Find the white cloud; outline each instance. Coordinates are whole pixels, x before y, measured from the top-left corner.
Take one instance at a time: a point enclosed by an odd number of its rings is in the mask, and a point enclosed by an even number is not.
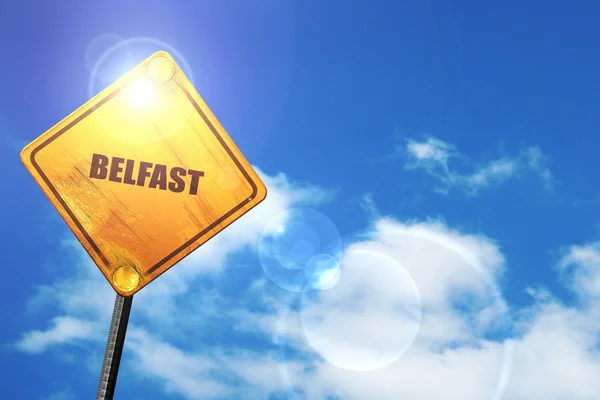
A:
[[[35,330],[25,333],[17,343],[17,347],[21,350],[28,353],[40,353],[53,346],[60,345],[69,344],[82,339],[98,338],[97,332],[99,327],[92,321],[81,320],[67,316],[62,316],[53,318],[51,323],[51,327],[46,330]]]
[[[439,222],[403,223],[387,218],[376,221],[368,236],[348,246],[339,284],[316,298],[305,299],[303,309],[288,314],[289,325],[284,335],[298,343],[302,337],[329,362],[314,363],[315,370],[305,380],[311,384],[303,389],[315,390],[320,386],[313,398],[319,400],[340,391],[345,399],[429,399],[448,398],[449,392],[458,399],[492,398],[506,370],[505,359],[511,360],[511,345],[486,339],[484,334],[496,330],[496,324],[507,320],[506,307],[495,286],[493,278],[502,276],[504,259],[493,243],[485,237],[469,235],[450,230]],[[414,339],[415,309],[420,303],[423,315]],[[459,310],[456,304],[468,294],[470,303]],[[278,315],[263,325],[274,327]],[[412,280],[418,291],[417,296],[411,291]],[[301,342],[299,348],[307,350]]]
[[[597,379],[600,367],[595,339],[600,331],[599,323],[594,327],[590,326],[589,318],[593,315],[564,306],[556,301],[531,309],[533,319],[526,324],[527,333],[515,344],[514,357],[514,367],[506,394],[506,399],[545,399],[550,400],[575,399],[593,399],[600,398],[600,385]]]
[[[292,183],[283,173],[272,177],[258,171],[268,188],[268,196],[263,202],[146,288],[135,297],[133,304],[132,328],[128,334],[128,343],[134,350],[138,370],[143,374],[163,382],[167,392],[176,392],[187,398],[211,397],[228,390],[227,386],[216,383],[206,373],[215,369],[209,356],[198,354],[189,355],[190,350],[182,350],[159,337],[164,335],[172,339],[191,331],[209,336],[213,334],[206,325],[223,324],[242,314],[216,291],[206,289],[201,280],[207,279],[217,281],[224,267],[237,268],[226,261],[230,255],[254,247],[268,221],[290,207],[318,205],[330,200],[336,193],[316,186]],[[72,257],[77,267],[70,276],[50,285],[39,285],[37,293],[30,301],[29,310],[34,312],[54,306],[67,316],[54,319],[51,327],[46,330],[35,330],[24,333],[16,347],[30,353],[46,351],[53,346],[70,344],[80,340],[96,340],[100,331],[99,345],[104,345],[105,337],[101,336],[108,330],[115,294],[76,240],[65,241],[64,250]],[[260,289],[260,283],[251,284],[250,292],[255,292]],[[134,324],[139,321],[137,330]]]
[[[162,382],[167,393],[173,392],[191,399],[214,398],[228,392],[227,387],[211,378],[210,373],[218,367],[217,363],[209,357],[201,355],[189,354],[167,343],[160,341],[143,330],[139,329],[132,329],[128,332],[127,345],[136,354],[136,360],[131,364],[134,371],[142,376]]]
[[[504,261],[495,244],[484,237],[467,235],[451,230],[439,223],[402,223],[388,219],[378,221],[368,238],[349,247],[349,253],[359,248],[383,253],[393,257],[411,274],[421,293],[423,317],[418,336],[408,351],[394,363],[375,371],[356,372],[325,362],[313,363],[314,370],[301,375],[308,384],[304,388],[317,394],[305,396],[309,399],[324,399],[326,395],[341,393],[344,399],[453,399],[560,400],[584,400],[600,398],[600,384],[597,380],[600,364],[597,340],[600,330],[600,302],[566,306],[546,290],[529,290],[534,297],[533,306],[518,310],[511,325],[508,311],[495,286],[495,281],[502,278]],[[377,358],[379,346],[395,343],[382,330],[399,322],[398,313],[384,306],[374,313],[372,309],[354,307],[356,299],[366,295],[380,305],[381,292],[394,295],[393,280],[365,278],[364,271],[372,270],[372,265],[365,259],[351,267],[342,268],[341,293],[347,307],[341,315],[336,302],[336,286],[308,306],[319,307],[320,325],[328,328],[309,332],[313,328],[300,321],[302,311],[287,314],[288,323],[286,329],[276,328],[276,320],[283,317],[265,317],[270,321],[262,324],[275,332],[281,332],[302,350],[307,351],[301,339],[317,334],[330,343],[324,353],[325,358],[332,358],[327,352],[337,352],[337,361],[348,362],[347,368],[364,359],[364,351]],[[600,252],[588,245],[582,248],[574,246],[558,265],[571,265],[569,273],[574,277],[598,273]],[[512,338],[507,333],[494,340],[485,335],[503,326],[512,326],[517,332]],[[468,312],[455,306],[456,300],[469,293]],[[582,297],[594,296],[586,286],[573,288]],[[364,285],[343,285],[343,280],[355,278]],[[372,329],[371,337],[379,342],[364,341],[365,329]],[[403,331],[398,329],[396,338],[401,345]],[[399,285],[397,295],[407,294]],[[294,382],[303,381],[297,376]]]
[[[368,399],[389,400],[405,399],[586,400],[600,398],[600,356],[597,349],[597,338],[600,333],[600,309],[596,280],[600,273],[600,244],[569,247],[557,267],[580,301],[570,307],[560,302],[546,289],[531,289],[532,306],[510,311],[497,287],[507,270],[506,260],[496,242],[484,236],[453,230],[441,221],[404,221],[377,216],[370,228],[347,246],[339,283],[331,289],[299,296],[280,290],[262,276],[232,297],[217,271],[220,264],[245,275],[250,270],[230,263],[232,254],[254,246],[270,217],[299,202],[328,196],[305,194],[318,188],[307,186],[299,190],[280,175],[278,179],[264,176],[270,189],[269,200],[222,233],[218,246],[200,250],[136,296],[127,343],[132,355],[125,365],[178,398],[269,398],[269,393],[294,390],[300,399],[321,400],[333,395],[350,400]],[[59,344],[66,345],[88,338],[96,341],[95,351],[102,351],[104,340],[96,340],[96,332],[106,329],[89,328],[85,321],[107,328],[114,295],[92,265],[85,264],[67,285],[64,280],[37,298],[56,303],[61,314],[48,330],[28,332],[21,338],[20,349],[35,353]],[[103,300],[85,299],[74,287],[86,288]],[[420,156],[443,160],[444,154],[419,150]],[[420,305],[420,324],[416,317]],[[286,349],[283,359],[279,350]]]
[[[405,168],[409,170],[422,170],[435,178],[439,182],[436,191],[445,194],[454,189],[459,189],[470,195],[476,195],[482,189],[503,183],[526,172],[532,172],[538,176],[547,189],[551,189],[554,184],[554,179],[552,173],[545,165],[545,157],[539,147],[530,147],[522,151],[518,155],[511,157],[506,156],[484,162],[475,163],[459,153],[455,146],[434,137],[427,137],[422,141],[408,139],[404,147],[399,150],[406,158]],[[467,172],[461,172],[450,165],[453,159],[461,161]]]
[[[359,203],[362,209],[366,212],[368,217],[372,220],[379,219],[381,216],[378,210],[372,195],[370,192],[361,196]]]
[[[600,242],[595,242],[582,246],[571,246],[559,264],[559,270],[569,286],[577,293],[585,299],[592,299],[596,300],[600,299]]]

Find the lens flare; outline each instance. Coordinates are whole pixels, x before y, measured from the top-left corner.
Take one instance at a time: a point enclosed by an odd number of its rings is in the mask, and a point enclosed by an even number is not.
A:
[[[127,66],[132,66],[135,64],[133,54],[130,48],[124,46],[115,48],[119,43],[123,42],[124,38],[116,34],[107,33],[94,37],[88,45],[85,52],[85,63],[94,80],[100,85],[105,86],[119,78],[127,70]],[[107,51],[112,48],[116,49],[110,53],[109,57],[103,57]],[[101,65],[97,65],[101,59]]]
[[[101,107],[92,117],[98,120],[106,131],[124,141],[145,144],[161,142],[185,123],[190,115],[196,111],[189,103],[171,105],[168,99],[173,90],[177,90],[177,86],[172,80],[175,75],[175,65],[166,57],[157,57],[147,67],[145,76],[148,80],[127,84],[125,92],[114,97],[111,102],[119,102],[118,107],[128,107],[133,111],[117,121],[108,117]],[[150,55],[159,51],[165,51],[174,56],[182,70],[193,85],[194,81],[192,70],[182,54],[166,42],[147,37],[136,37],[118,41],[114,34],[96,40],[90,44],[90,50],[87,59],[94,62],[88,87],[88,94],[90,98],[121,77]],[[170,115],[169,129],[163,127],[159,136],[152,128],[142,131],[133,131],[129,128],[138,125],[142,122],[158,122],[164,113]],[[101,49],[105,51],[98,55]]]
[[[147,77],[141,77],[135,81],[125,88],[125,92],[128,97],[130,102],[132,106],[138,110],[141,110],[152,104],[152,103],[156,96],[156,89],[151,79]]]
[[[330,285],[334,277],[343,253],[343,243],[340,235],[334,223],[327,217],[316,210],[305,208],[293,208],[276,215],[267,225],[261,235],[258,247],[258,253],[261,265],[267,277],[280,287],[293,292],[301,292],[325,288]]]
[[[371,371],[387,366],[398,359],[412,344],[419,330],[421,319],[421,308],[420,295],[416,285],[406,270],[394,259],[386,255],[373,251],[355,250],[348,251],[342,261],[342,273],[337,284],[330,290],[313,294],[305,294],[300,315],[305,336],[314,349],[328,362],[340,368],[353,371]]]
[[[317,254],[309,259],[304,270],[306,279],[309,285],[315,289],[322,290],[332,289],[338,282],[341,275],[340,264],[339,260],[332,256],[327,254]]]

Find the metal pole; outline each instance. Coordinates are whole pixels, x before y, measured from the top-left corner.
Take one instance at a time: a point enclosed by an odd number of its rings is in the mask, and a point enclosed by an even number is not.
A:
[[[96,399],[99,400],[112,400],[114,395],[120,362],[124,344],[128,322],[132,304],[133,296],[126,297],[116,294],[114,309],[107,342]]]

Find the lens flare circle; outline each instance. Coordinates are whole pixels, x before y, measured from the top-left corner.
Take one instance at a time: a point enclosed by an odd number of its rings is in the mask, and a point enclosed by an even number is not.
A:
[[[130,48],[126,47],[119,47],[117,51],[113,52],[110,58],[104,60],[102,68],[97,68],[98,61],[104,56],[107,51],[125,40],[123,37],[113,33],[104,33],[93,38],[89,43],[85,51],[84,57],[86,66],[88,70],[93,76],[93,78],[107,84],[119,78],[122,74],[123,65],[132,65],[133,61],[133,54]]]
[[[344,312],[348,310],[360,310],[361,303],[368,302],[382,306],[390,303],[378,292],[390,292],[389,282],[397,282],[388,275],[388,279],[374,278],[378,274],[358,274],[360,263],[351,262],[357,253],[367,254],[365,246],[358,243],[349,246],[340,266],[343,272],[339,283],[330,291],[303,293],[300,311],[295,312],[292,300],[288,305],[293,308],[281,314],[278,326],[278,338],[282,357],[291,357],[298,345],[294,335],[298,313],[303,331],[308,343],[315,350],[315,354],[327,362],[328,367],[317,360],[313,361],[313,367],[340,368],[336,373],[341,377],[335,390],[348,394],[343,398],[362,395],[354,379],[362,371],[374,371],[366,366],[375,367],[377,362],[383,363],[387,354],[385,342],[394,344],[385,334],[385,330],[395,330],[387,324],[380,324],[382,329],[372,329],[374,337],[380,340],[382,331],[384,343],[374,343],[375,352],[364,357],[356,345],[365,343],[362,338],[367,335],[357,335],[356,328],[364,330],[363,326],[378,326],[370,322],[373,318],[362,318],[365,313],[361,312],[359,320],[345,317]],[[400,236],[406,237],[393,246],[380,246],[386,253],[378,255],[390,266],[402,260],[405,271],[418,271],[420,263],[430,261],[432,254],[431,244],[440,248],[434,256],[441,262],[460,262],[477,275],[485,292],[478,292],[489,303],[471,305],[476,308],[483,306],[484,321],[477,320],[469,323],[483,323],[484,328],[475,328],[478,335],[486,335],[486,340],[495,341],[495,333],[504,332],[509,335],[513,322],[511,313],[492,275],[469,249],[444,236],[417,229],[406,229]],[[500,400],[503,396],[510,378],[513,363],[514,343],[510,338],[498,341],[500,353],[496,383],[490,389],[489,400]],[[399,370],[403,368],[410,369],[415,357],[421,357],[417,349],[412,356],[406,355],[397,359],[396,363],[405,363],[398,366]],[[385,290],[371,291],[360,290],[359,281],[369,288],[380,282]],[[282,367],[280,378],[288,383],[290,371]],[[405,307],[408,316],[415,315],[415,307]],[[410,346],[415,347],[420,339],[418,333]],[[488,315],[490,304],[497,309]],[[385,261],[387,255],[393,256],[392,260]],[[377,264],[364,262],[370,266]],[[412,278],[418,282],[416,275]]]
[[[338,230],[334,223],[322,213],[310,208],[293,208],[284,211],[273,217],[265,227],[260,237],[258,247],[258,256],[265,275],[274,283],[284,289],[294,292],[302,292],[320,289],[330,286],[343,254],[343,243]]]
[[[306,280],[314,289],[321,290],[327,290],[333,288],[339,281],[341,275],[340,264],[339,260],[327,254],[317,254],[309,259],[304,270]]]
[[[382,368],[396,361],[410,347],[418,333],[421,321],[421,304],[419,291],[411,276],[396,260],[382,253],[366,250],[350,249],[344,256],[341,266],[342,273],[337,284],[328,291],[303,296],[300,314],[304,334],[310,345],[329,363],[346,370],[357,371],[370,371]]]

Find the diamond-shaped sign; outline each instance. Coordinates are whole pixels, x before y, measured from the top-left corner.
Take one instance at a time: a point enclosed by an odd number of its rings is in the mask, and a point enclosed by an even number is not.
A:
[[[266,187],[228,135],[171,56],[163,51],[154,54],[55,126],[25,147],[21,154],[22,161],[117,293],[127,297],[135,293],[266,198]]]

